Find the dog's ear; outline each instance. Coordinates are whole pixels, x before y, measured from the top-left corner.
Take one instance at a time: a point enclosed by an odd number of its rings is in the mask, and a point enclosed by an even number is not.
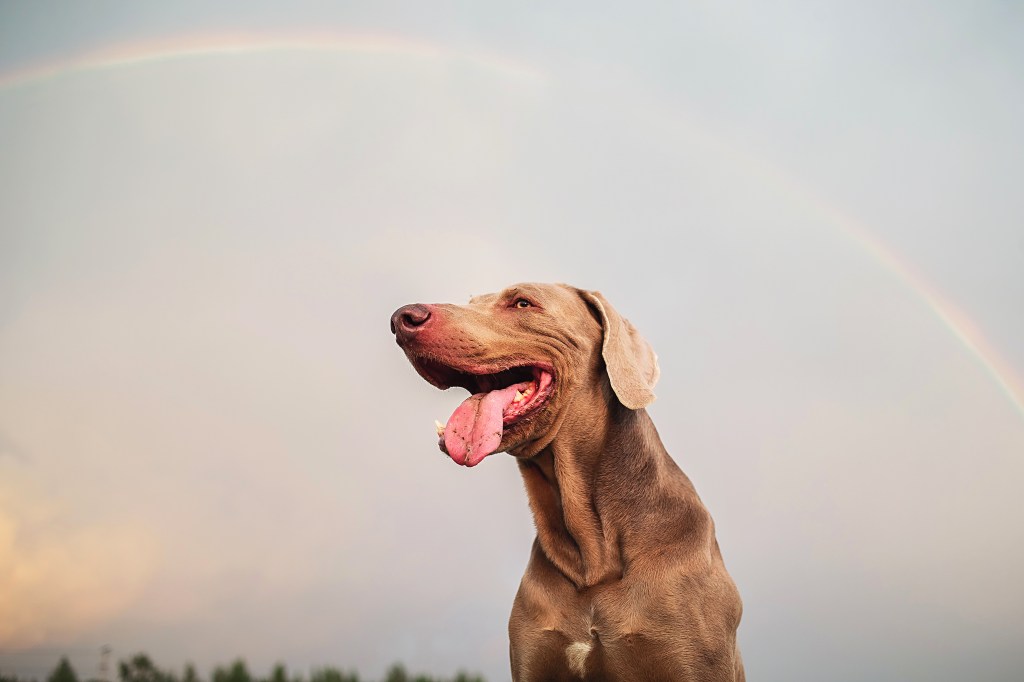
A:
[[[621,316],[599,292],[580,290],[582,298],[597,312],[603,328],[602,354],[613,391],[624,407],[635,410],[645,407],[655,400],[653,389],[660,375],[656,354],[630,322]]]

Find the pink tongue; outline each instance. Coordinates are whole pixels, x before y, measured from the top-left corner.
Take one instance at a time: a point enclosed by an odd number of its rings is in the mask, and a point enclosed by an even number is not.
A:
[[[444,446],[450,457],[457,463],[470,467],[474,466],[498,448],[503,434],[503,411],[514,401],[516,390],[525,390],[531,383],[526,382],[503,389],[473,395],[462,403],[451,416],[444,431]]]

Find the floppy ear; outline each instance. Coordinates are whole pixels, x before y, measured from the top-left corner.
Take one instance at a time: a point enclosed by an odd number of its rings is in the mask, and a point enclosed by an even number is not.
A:
[[[620,316],[617,312],[599,292],[579,290],[582,298],[598,312],[603,328],[603,338],[602,353],[612,388],[619,401],[626,407],[635,410],[645,407],[655,400],[653,389],[660,375],[656,354],[628,320]]]

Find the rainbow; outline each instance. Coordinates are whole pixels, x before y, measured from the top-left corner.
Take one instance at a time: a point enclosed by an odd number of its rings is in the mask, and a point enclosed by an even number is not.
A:
[[[550,80],[546,73],[528,64],[488,51],[464,51],[396,35],[303,30],[295,33],[260,33],[256,32],[189,35],[122,43],[104,48],[70,55],[0,74],[0,91],[30,85],[71,74],[174,59],[274,52],[317,52],[400,56],[454,65],[467,64],[527,85],[544,85]],[[731,145],[702,126],[684,122],[678,112],[654,111],[652,118],[661,126],[679,133],[681,126],[688,139],[710,146],[717,153],[725,155],[796,203],[810,209],[834,227],[915,294],[983,369],[1024,420],[1024,387],[1011,366],[987,340],[978,326],[913,267],[877,238],[864,224],[830,204],[780,168]]]
[[[791,195],[798,198],[828,220],[865,251],[879,264],[902,282],[917,296],[956,339],[978,362],[1010,402],[1020,416],[1024,419],[1024,387],[1016,376],[1013,368],[984,336],[980,328],[954,303],[946,297],[907,261],[903,259],[871,233],[865,225],[823,201],[787,176],[780,176],[775,180],[786,188]]]
[[[374,33],[344,33],[304,30],[296,33],[279,32],[269,33],[252,32],[212,33],[124,42],[98,49],[58,57],[51,60],[0,74],[0,89],[14,88],[71,74],[183,58],[248,54],[256,52],[316,52],[342,54],[375,54],[400,56],[451,64],[469,64],[516,81],[532,84],[543,84],[547,79],[544,73],[523,62],[511,60],[499,54],[482,50],[464,51],[404,37]]]

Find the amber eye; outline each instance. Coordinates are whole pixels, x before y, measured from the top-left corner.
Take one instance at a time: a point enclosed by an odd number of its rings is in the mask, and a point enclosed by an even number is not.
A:
[[[532,303],[526,299],[521,298],[514,301],[514,307],[519,308],[523,308],[532,307]]]

